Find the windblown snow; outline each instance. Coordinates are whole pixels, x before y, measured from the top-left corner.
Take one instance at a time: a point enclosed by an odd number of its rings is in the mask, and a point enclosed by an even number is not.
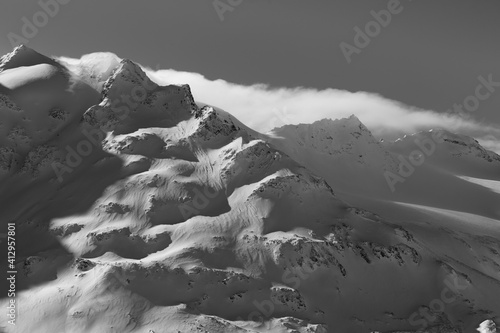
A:
[[[7,315],[0,316],[0,332],[169,332],[333,332],[475,332],[477,327],[493,332],[500,319],[500,157],[471,138],[437,129],[407,136],[394,142],[379,142],[355,116],[337,120],[325,119],[311,124],[287,125],[264,134],[250,129],[226,111],[195,100],[188,85],[159,86],[151,80],[137,63],[104,52],[86,56],[79,61],[48,58],[22,45],[0,60],[0,217],[4,230],[8,223],[16,223],[17,315],[14,326]],[[412,170],[404,170],[401,159],[410,160],[419,146],[422,151]],[[387,182],[388,174],[398,178],[393,192]],[[2,293],[0,307],[6,312],[9,299]],[[7,271],[7,262],[2,259],[2,271]]]

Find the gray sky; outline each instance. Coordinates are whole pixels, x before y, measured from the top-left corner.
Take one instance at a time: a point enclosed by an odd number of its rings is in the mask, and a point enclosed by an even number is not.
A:
[[[148,66],[166,68],[200,73],[211,79],[221,78],[239,84],[265,83],[275,87],[308,87],[320,89],[331,88],[373,92],[410,105],[441,111],[473,94],[478,83],[477,77],[492,74],[494,79],[500,82],[500,19],[500,0],[401,0],[401,12],[393,15],[391,23],[380,31],[360,53],[352,55],[352,62],[348,64],[339,46],[342,41],[354,45],[354,26],[362,28],[373,19],[369,11],[387,9],[388,0],[243,0],[241,4],[224,13],[224,21],[220,20],[211,0],[83,0],[71,0],[30,39],[27,45],[44,54],[75,57],[95,51],[110,51]],[[0,41],[0,53],[7,53],[11,48],[8,36],[9,31],[22,36],[23,16],[32,21],[34,14],[42,9],[37,1],[4,0],[0,14],[0,27],[3,35]],[[476,116],[500,124],[500,87],[489,98],[482,102]]]

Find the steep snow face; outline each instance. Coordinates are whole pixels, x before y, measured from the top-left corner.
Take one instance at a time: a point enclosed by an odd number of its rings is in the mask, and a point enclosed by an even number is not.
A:
[[[386,191],[383,175],[386,170],[397,171],[398,164],[394,157],[376,140],[368,129],[354,115],[348,118],[336,120],[325,119],[310,124],[288,125],[272,130],[265,138],[271,142],[298,162],[322,176],[338,191],[344,192],[363,193],[373,194]]]
[[[360,164],[384,165],[384,161],[380,158],[384,156],[384,152],[380,145],[370,132],[359,120],[356,116],[353,115],[348,118],[335,120],[325,119],[310,124],[288,125],[272,130],[271,135],[278,137],[282,137],[296,141],[303,149],[313,150],[317,152],[334,156],[340,158],[352,158]]]
[[[384,143],[388,150],[395,154],[401,162],[401,171],[396,175],[404,177],[399,179],[397,185],[398,197],[403,201],[423,204],[434,207],[461,211],[498,219],[500,215],[500,210],[494,208],[500,198],[497,193],[493,191],[500,180],[500,156],[483,148],[477,141],[472,138],[442,130],[430,130],[406,136],[394,142],[388,142]],[[480,200],[471,198],[481,198]]]
[[[0,58],[0,72],[4,71],[8,69],[16,68],[26,66],[30,66],[42,64],[48,64],[57,66],[58,64],[54,59],[44,56],[24,45],[20,45],[14,49],[11,53],[5,55]]]
[[[228,143],[238,136],[242,136],[244,140],[248,141],[252,136],[252,131],[228,113],[222,110],[210,106],[206,106],[194,113],[195,122],[191,126],[189,139],[195,141],[204,142],[207,146],[216,146],[224,143]]]
[[[44,63],[7,69],[0,73],[0,79],[13,88],[0,97],[1,108],[0,175],[0,220],[15,221],[18,235],[17,268],[17,301],[23,305],[22,314],[31,318],[17,322],[18,331],[67,332],[340,332],[357,333],[361,331],[404,332],[457,330],[468,331],[487,319],[499,320],[499,295],[500,235],[497,218],[486,219],[484,210],[471,214],[439,207],[444,202],[436,199],[431,207],[416,201],[380,200],[382,171],[396,168],[394,158],[355,117],[335,121],[325,120],[310,125],[286,126],[267,136],[254,132],[225,111],[209,106],[197,107],[188,85],[158,87],[134,62],[103,54],[59,67]],[[29,116],[50,125],[51,117],[62,120],[48,136],[35,135],[38,129],[22,122]],[[50,102],[35,115],[26,100],[41,88]],[[69,98],[62,108],[69,116],[46,110],[67,91]],[[5,317],[0,317],[0,328],[13,333]],[[360,207],[353,207],[354,202],[377,209],[378,215]],[[488,207],[497,197],[485,196]],[[85,91],[96,93],[85,100]]]
[[[75,79],[68,70],[53,60],[41,55],[26,47],[21,46],[3,59],[3,69],[0,73],[0,143],[2,151],[2,170],[0,177],[21,170],[31,170],[46,157],[55,154],[58,150],[62,150],[65,144],[64,140],[56,140],[55,145],[46,143],[58,137],[68,128],[74,127],[86,109],[90,106],[99,102],[100,93],[81,80]],[[55,147],[61,145],[61,149]]]

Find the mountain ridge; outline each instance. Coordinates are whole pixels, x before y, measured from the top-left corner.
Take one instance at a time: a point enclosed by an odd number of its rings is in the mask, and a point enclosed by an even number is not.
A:
[[[470,330],[486,319],[499,319],[500,301],[488,296],[500,291],[500,282],[494,276],[500,266],[500,232],[493,227],[500,217],[486,210],[499,196],[477,184],[461,178],[447,163],[431,163],[410,179],[394,194],[387,190],[383,170],[399,171],[398,156],[412,151],[392,150],[375,138],[356,116],[338,120],[325,119],[312,124],[286,125],[266,134],[256,132],[222,109],[197,103],[188,85],[161,86],[150,80],[140,66],[129,60],[104,57],[117,67],[92,74],[66,66],[74,79],[46,89],[71,96],[66,106],[71,116],[50,137],[28,142],[23,152],[6,143],[12,127],[1,130],[0,197],[2,220],[16,222],[20,243],[16,267],[18,271],[18,300],[33,320],[17,323],[22,331],[195,332],[201,330],[227,332],[357,332],[361,330],[415,332],[419,330]],[[448,203],[435,199],[426,203],[412,182],[434,183],[421,177],[434,176],[444,169],[452,187],[460,185],[485,199],[485,205],[448,209]],[[459,288],[452,289],[453,304],[438,312],[427,306],[440,298],[451,278]],[[19,111],[7,93],[0,114],[5,119]],[[31,64],[20,74],[36,73],[37,64]],[[489,170],[488,187],[500,175]],[[92,89],[92,96],[81,100],[77,97]],[[3,317],[0,326],[10,330]],[[425,314],[434,314],[433,320],[426,320]]]

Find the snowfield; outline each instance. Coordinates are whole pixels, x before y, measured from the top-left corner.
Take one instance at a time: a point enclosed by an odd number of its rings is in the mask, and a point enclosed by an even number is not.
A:
[[[227,112],[195,100],[188,85],[159,86],[149,78],[138,64],[103,52],[85,56],[80,61],[48,58],[22,45],[0,60],[0,222],[16,224],[17,318],[14,327],[5,314],[0,315],[0,332],[120,332],[154,333],[201,332],[350,333],[377,332],[474,332],[481,325],[481,332],[495,332],[495,323],[500,323],[500,156],[481,147],[475,139],[437,129],[410,135],[394,142],[381,142],[354,116],[337,120],[325,119],[311,124],[289,125],[259,134]],[[424,143],[423,162],[401,177],[401,158],[410,159],[418,141]],[[10,300],[2,292],[0,308],[6,309]],[[391,190],[386,175],[400,177]],[[443,142],[429,143],[438,130]],[[2,256],[1,270],[6,273],[8,262]]]

